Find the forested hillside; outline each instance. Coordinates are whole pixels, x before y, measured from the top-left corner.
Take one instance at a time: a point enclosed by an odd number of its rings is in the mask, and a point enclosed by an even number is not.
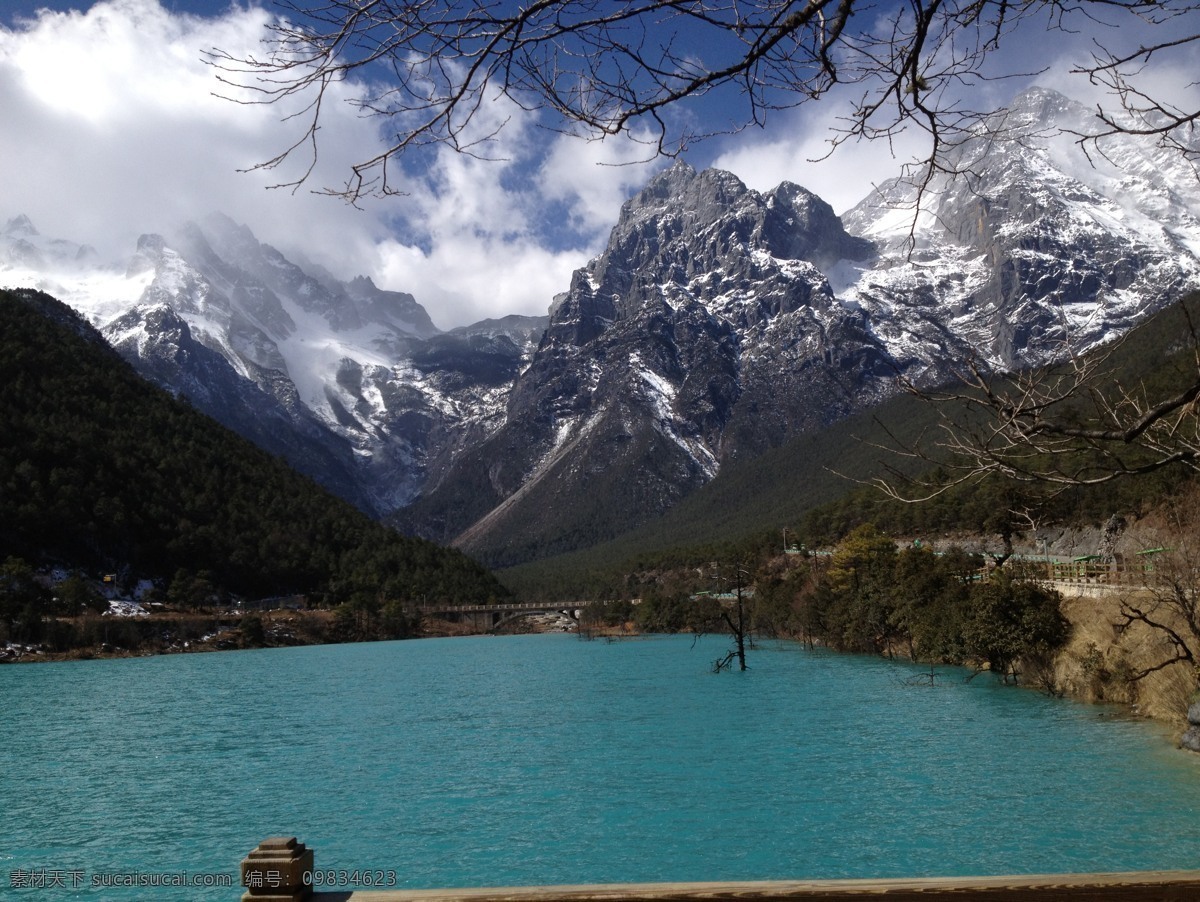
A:
[[[378,524],[208,418],[142,380],[77,314],[43,293],[0,290],[0,556],[170,580],[181,572],[200,573],[218,590],[252,596],[302,593],[322,602],[419,598],[477,600],[505,593],[487,570],[458,552],[402,536]]]

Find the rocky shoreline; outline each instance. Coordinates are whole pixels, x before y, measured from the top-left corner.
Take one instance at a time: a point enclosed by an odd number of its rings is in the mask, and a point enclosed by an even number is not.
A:
[[[1187,714],[1188,727],[1180,741],[1180,746],[1190,751],[1200,753],[1200,700],[1189,706]]]

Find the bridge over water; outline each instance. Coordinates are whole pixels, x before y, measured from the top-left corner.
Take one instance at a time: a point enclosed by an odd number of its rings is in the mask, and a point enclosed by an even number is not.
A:
[[[440,616],[459,621],[469,621],[477,629],[488,630],[493,629],[507,621],[532,614],[561,614],[578,621],[578,610],[583,605],[571,605],[559,603],[516,602],[510,603],[455,605],[422,605],[415,610],[423,616]]]

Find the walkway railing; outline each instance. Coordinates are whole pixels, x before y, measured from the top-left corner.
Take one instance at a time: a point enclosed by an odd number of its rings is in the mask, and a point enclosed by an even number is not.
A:
[[[351,884],[394,885],[397,878],[393,871],[352,872],[315,870],[313,852],[293,838],[266,839],[242,861],[243,902],[486,902],[789,902],[928,902],[934,900],[1005,902],[1189,902],[1200,899],[1200,871],[1157,871],[1133,873],[902,879],[636,884],[422,890],[378,889],[351,889]]]

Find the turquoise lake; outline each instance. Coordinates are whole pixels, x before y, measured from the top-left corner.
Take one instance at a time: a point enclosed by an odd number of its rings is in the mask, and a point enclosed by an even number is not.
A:
[[[934,687],[914,685],[919,667],[771,642],[751,652],[747,673],[711,674],[710,665],[728,646],[723,638],[666,637],[604,642],[559,635],[428,640],[0,667],[4,735],[0,755],[0,898],[238,899],[241,888],[113,889],[113,875],[180,875],[188,881],[234,878],[241,858],[266,836],[294,835],[315,850],[317,869],[393,871],[398,887],[989,874],[1193,868],[1200,866],[1200,758],[1178,750],[1162,728],[1116,716],[1111,709],[1058,700],[944,667]],[[47,879],[57,886],[21,888]]]

